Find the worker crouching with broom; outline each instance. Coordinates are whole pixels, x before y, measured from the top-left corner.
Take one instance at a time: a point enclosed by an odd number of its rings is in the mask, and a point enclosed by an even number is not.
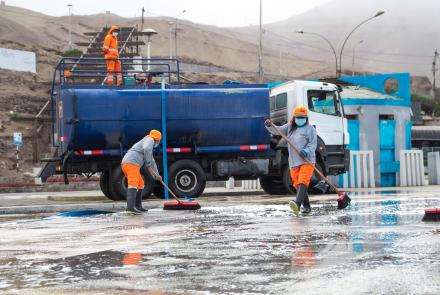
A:
[[[316,161],[316,157],[315,153],[317,146],[317,134],[315,128],[309,124],[308,113],[307,108],[303,106],[296,106],[291,122],[277,128],[274,127],[272,121],[269,119],[265,121],[265,125],[268,131],[274,135],[280,135],[277,130],[277,129],[283,134],[296,146],[298,151],[295,150],[292,146],[288,145],[290,174],[292,179],[293,184],[297,192],[296,200],[289,201],[289,205],[295,215],[298,216],[302,204],[303,208],[302,213],[307,214],[311,212],[311,208],[307,191],[311,178],[313,174]]]
[[[156,130],[151,130],[150,133],[141,140],[132,146],[123,158],[121,164],[122,170],[126,177],[128,182],[127,197],[127,212],[133,214],[140,214],[149,210],[147,210],[142,207],[142,191],[144,187],[144,181],[141,174],[141,166],[146,165],[147,169],[152,176],[154,180],[158,181],[162,180],[159,174],[153,155],[153,149],[159,145],[163,134]]]

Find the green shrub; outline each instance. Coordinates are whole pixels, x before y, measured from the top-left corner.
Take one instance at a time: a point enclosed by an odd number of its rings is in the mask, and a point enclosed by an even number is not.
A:
[[[420,102],[421,103],[421,107],[424,112],[429,115],[433,115],[438,116],[440,115],[440,101],[430,96],[426,96],[417,94],[412,94],[411,99],[414,101]]]
[[[63,57],[79,57],[84,53],[79,49],[71,49],[64,51],[62,54]]]

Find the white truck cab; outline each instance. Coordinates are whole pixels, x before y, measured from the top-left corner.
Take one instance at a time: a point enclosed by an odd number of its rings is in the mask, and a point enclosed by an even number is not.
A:
[[[318,137],[317,160],[316,167],[328,175],[337,175],[346,171],[349,164],[348,150],[345,149],[349,142],[349,137],[346,120],[342,103],[339,93],[340,89],[337,85],[324,82],[295,80],[281,84],[270,89],[270,100],[271,118],[274,123],[278,125],[283,125],[291,120],[295,107],[299,105],[305,106],[308,110],[310,123],[316,128]],[[283,182],[287,182],[290,180],[287,172],[287,160],[288,152],[285,144],[277,144],[277,137],[275,137],[273,146],[279,155],[277,156],[278,162],[274,165],[280,171],[272,175],[281,173]]]

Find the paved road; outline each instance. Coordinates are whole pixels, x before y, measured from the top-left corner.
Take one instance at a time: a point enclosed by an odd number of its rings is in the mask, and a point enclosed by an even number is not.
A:
[[[313,214],[307,217],[294,218],[286,205],[287,198],[275,198],[267,196],[222,197],[201,199],[202,209],[196,212],[151,210],[147,215],[130,217],[120,213],[80,218],[44,218],[32,214],[0,218],[0,294],[122,294],[174,294],[184,292],[194,294],[436,294],[440,288],[440,223],[422,223],[424,207],[440,206],[440,187],[402,191],[365,192],[352,194],[353,202],[347,210],[337,211],[332,196],[313,198]]]

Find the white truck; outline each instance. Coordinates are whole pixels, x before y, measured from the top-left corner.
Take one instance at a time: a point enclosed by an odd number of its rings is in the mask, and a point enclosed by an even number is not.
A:
[[[304,81],[294,80],[296,81],[287,82],[274,87],[270,91],[270,116],[273,122],[277,125],[282,125],[290,122],[294,108],[298,105],[303,105],[308,108],[310,123],[316,128],[318,136],[318,145],[316,153],[317,159],[316,167],[326,175],[337,175],[345,172],[349,165],[349,160],[348,151],[346,148],[349,142],[349,136],[347,128],[347,123],[341,98],[339,94],[342,89],[338,86],[327,82]],[[271,146],[275,150],[276,155],[272,162],[270,172],[268,175],[260,177],[260,184],[267,194],[284,194],[293,192],[288,165],[288,155],[286,143],[284,141],[280,141],[280,137],[273,136]],[[320,178],[315,175],[312,177],[311,190],[319,182]]]

